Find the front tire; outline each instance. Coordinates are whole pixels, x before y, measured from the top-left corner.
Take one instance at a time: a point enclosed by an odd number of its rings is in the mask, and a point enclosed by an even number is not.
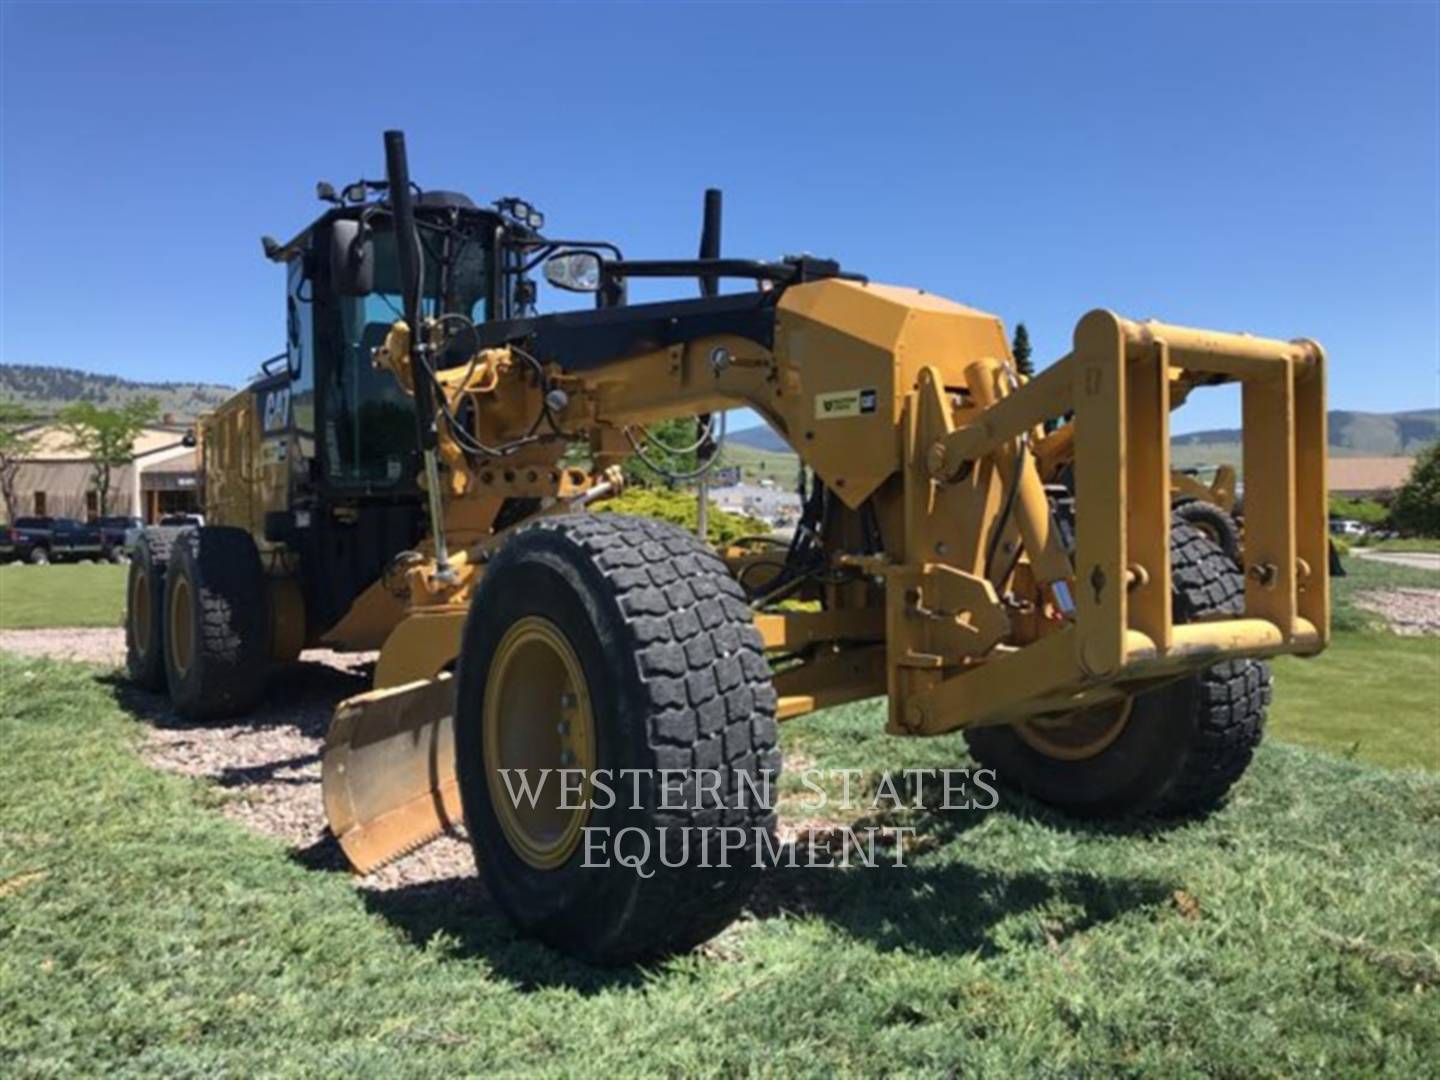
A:
[[[1194,528],[1217,546],[1239,567],[1242,563],[1242,544],[1240,530],[1235,518],[1214,503],[1198,500],[1181,504],[1172,511],[1174,518]]]
[[[1207,812],[1220,804],[1248,766],[1261,739],[1272,684],[1268,664],[1252,660],[1226,661],[1133,698],[1126,709],[1092,710],[1053,724],[1032,723],[967,730],[966,738],[973,758],[1004,784],[1079,817],[1190,815]],[[1238,566],[1215,543],[1176,514],[1171,533],[1172,588],[1175,622],[1185,623],[1216,615],[1239,615],[1243,610],[1244,579]]]
[[[519,929],[590,963],[617,964],[688,950],[718,932],[740,914],[766,850],[774,850],[774,784],[779,771],[774,691],[761,642],[740,589],[716,554],[687,532],[661,522],[608,514],[551,516],[519,531],[492,561],[471,605],[460,656],[456,710],[457,767],[468,829],[488,890]],[[614,791],[613,804],[595,787],[588,809],[565,811],[557,782],[527,811],[513,797],[519,769],[534,780],[544,767],[580,769]],[[622,866],[613,859],[620,830],[627,830],[625,855],[650,854],[642,868]],[[741,840],[725,857],[722,844]]]
[[[184,716],[198,721],[241,715],[254,707],[264,695],[270,655],[269,621],[263,572],[254,540],[244,529],[209,526],[185,529],[175,539],[166,574],[164,628],[166,678],[173,703]]]

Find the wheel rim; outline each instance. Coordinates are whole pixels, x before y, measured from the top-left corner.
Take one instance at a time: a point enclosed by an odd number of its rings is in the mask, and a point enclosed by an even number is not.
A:
[[[510,847],[523,861],[539,869],[552,869],[564,863],[578,846],[589,811],[564,806],[587,806],[596,753],[592,705],[578,655],[558,628],[544,617],[526,616],[510,627],[496,649],[487,679],[482,728],[491,803]],[[522,775],[533,790],[541,785],[541,770],[551,769],[537,799],[511,798],[511,790],[520,793]],[[565,797],[557,769],[583,770],[578,790],[572,780]]]
[[[1060,719],[1023,721],[1014,725],[1017,735],[1031,748],[1052,759],[1063,761],[1082,761],[1097,756],[1114,743],[1127,727],[1133,708],[1133,698],[1127,698],[1122,704],[1093,708]]]
[[[150,587],[147,573],[141,568],[137,568],[131,579],[131,587],[129,599],[129,608],[131,615],[135,650],[142,655],[147,654],[150,641],[152,618]]]
[[[170,658],[176,673],[182,677],[188,672],[193,654],[193,620],[190,584],[184,576],[177,576],[171,589],[168,615],[171,631],[168,637]]]

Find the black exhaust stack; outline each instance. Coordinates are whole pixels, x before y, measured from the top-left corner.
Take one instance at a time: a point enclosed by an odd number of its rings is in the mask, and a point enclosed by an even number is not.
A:
[[[700,259],[718,259],[720,255],[721,243],[722,191],[712,188],[705,190],[702,227],[699,252]],[[705,297],[712,297],[718,294],[718,277],[714,275],[702,275],[699,279],[701,295]]]
[[[706,541],[708,532],[708,464],[715,457],[716,447],[711,435],[712,415],[704,414],[697,418],[698,433],[700,444],[697,448],[697,463],[700,467],[697,489],[697,534],[702,542]],[[719,189],[710,188],[705,191],[699,254],[700,259],[719,259],[721,248],[722,193]],[[709,298],[718,295],[718,275],[702,274],[699,279],[701,296]]]
[[[388,197],[393,215],[401,283],[404,318],[410,329],[409,357],[415,405],[417,441],[423,460],[432,538],[436,563],[436,578],[443,581],[456,579],[448,563],[448,554],[443,525],[443,509],[438,472],[433,381],[425,356],[422,324],[422,263],[403,131],[391,130],[384,133]]]
[[[402,292],[403,315],[410,329],[410,362],[416,407],[417,441],[422,452],[434,450],[436,445],[432,381],[427,375],[422,356],[421,299],[421,268],[418,236],[403,131],[391,130],[384,133],[388,196],[393,215]]]

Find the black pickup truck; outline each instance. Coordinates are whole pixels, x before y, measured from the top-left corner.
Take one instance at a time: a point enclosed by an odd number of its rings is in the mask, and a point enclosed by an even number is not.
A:
[[[35,564],[111,557],[99,525],[82,523],[73,518],[48,517],[19,517],[9,526],[0,526],[0,561],[23,561]]]

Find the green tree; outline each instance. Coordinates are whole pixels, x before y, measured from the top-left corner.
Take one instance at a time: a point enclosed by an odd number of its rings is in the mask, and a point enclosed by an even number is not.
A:
[[[698,454],[693,448],[698,436],[696,421],[688,416],[632,428],[631,433],[640,450],[650,462],[667,472],[683,476],[694,472],[698,465]],[[668,486],[671,481],[644,462],[637,454],[627,457],[622,466],[628,485],[646,487]],[[673,450],[686,451],[677,454]]]
[[[143,429],[159,415],[157,399],[147,397],[132,401],[118,408],[100,408],[90,402],[78,402],[63,409],[58,416],[59,423],[69,437],[71,446],[91,460],[100,513],[106,516],[113,469],[131,462],[135,440]]]
[[[1440,536],[1440,440],[1422,451],[1417,457],[1409,477],[1397,493],[1390,512],[1392,523],[1400,530],[1426,536]]]
[[[19,468],[27,458],[32,457],[38,438],[38,432],[27,429],[27,424],[36,418],[23,405],[7,402],[0,402],[0,494],[3,498],[7,521],[13,522],[18,515],[19,511],[16,483]]]
[[[1034,367],[1031,358],[1033,352],[1027,327],[1023,322],[1018,322],[1015,328],[1011,348],[1016,367],[1019,373],[1027,377],[1034,377]]]

